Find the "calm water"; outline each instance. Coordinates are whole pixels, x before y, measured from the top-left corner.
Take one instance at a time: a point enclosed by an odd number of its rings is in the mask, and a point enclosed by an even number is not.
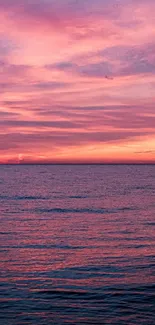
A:
[[[38,324],[52,324],[56,325],[71,324],[124,324],[155,325],[155,319],[155,248],[155,166],[0,166],[0,283],[0,324],[9,325]]]

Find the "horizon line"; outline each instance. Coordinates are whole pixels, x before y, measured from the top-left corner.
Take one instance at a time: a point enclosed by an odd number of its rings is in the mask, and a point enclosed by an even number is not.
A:
[[[29,163],[0,163],[0,166],[8,166],[6,165],[15,166],[20,166],[29,165],[27,166],[45,165],[45,166],[48,165],[54,166],[59,165],[76,165],[155,165],[155,162],[124,162],[104,163],[105,162],[99,163],[101,162],[97,163],[98,162],[94,163],[93,162],[91,163],[88,162],[84,163],[85,162],[77,163],[76,162],[70,163],[38,163],[40,162],[36,163],[31,162]]]

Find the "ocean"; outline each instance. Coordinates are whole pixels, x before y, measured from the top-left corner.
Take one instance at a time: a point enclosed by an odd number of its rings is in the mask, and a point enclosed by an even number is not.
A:
[[[52,324],[56,325],[71,324],[80,324],[155,325],[155,165],[38,165],[30,166],[22,165],[6,166],[0,165],[0,324],[9,325],[31,325]]]

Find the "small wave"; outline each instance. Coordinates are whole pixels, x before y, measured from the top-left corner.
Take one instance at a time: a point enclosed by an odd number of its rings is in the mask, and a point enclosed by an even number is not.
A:
[[[90,196],[86,196],[82,195],[84,196],[80,195],[76,195],[74,196],[69,196],[69,198],[74,199],[84,199],[89,197]]]
[[[49,198],[50,197],[36,196],[12,196],[0,195],[0,199],[11,200],[16,200],[14,201],[23,200],[48,200]]]
[[[153,185],[146,185],[144,186],[137,186],[132,188],[132,189],[141,190],[151,190],[155,189],[151,186]]]
[[[37,196],[18,196],[13,199],[18,200],[47,200],[48,198],[47,197]]]
[[[55,296],[67,297],[71,296],[73,298],[75,296],[77,297],[82,296],[86,296],[88,293],[86,291],[82,290],[66,290],[68,289],[64,290],[55,289],[47,290],[33,290],[32,288],[32,292],[35,294],[40,295],[50,296],[50,298],[53,294]]]
[[[115,213],[129,211],[134,211],[139,209],[136,207],[121,207],[123,208],[106,209],[102,208],[96,209],[92,208],[77,208],[73,209],[61,208],[37,208],[36,207],[35,212],[44,213],[85,213],[94,214],[92,213],[99,214],[104,214]]]
[[[66,199],[86,199],[91,198],[91,197],[92,196],[86,195],[52,195],[51,198],[54,199],[63,199],[61,200]],[[95,197],[94,195],[92,198],[95,198]],[[101,197],[99,196],[95,196],[97,197]]]
[[[154,300],[154,285],[150,286],[135,286],[131,287],[127,286],[123,287],[117,287],[105,286],[104,289],[102,288],[91,289],[85,290],[81,288],[73,289],[64,288],[48,289],[29,289],[35,296],[46,299],[57,299],[55,298],[62,299],[81,299],[81,301],[91,301],[97,303],[97,301],[101,301],[105,300],[113,302],[117,300],[121,306],[123,300],[125,304],[138,304],[140,308],[140,306],[149,305],[149,307],[153,306]]]

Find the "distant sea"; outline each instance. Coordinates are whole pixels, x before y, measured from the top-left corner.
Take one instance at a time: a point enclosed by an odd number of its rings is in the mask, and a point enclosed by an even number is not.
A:
[[[74,165],[11,166],[0,166],[0,324],[9,325],[47,325],[80,324],[155,325],[155,165]]]

